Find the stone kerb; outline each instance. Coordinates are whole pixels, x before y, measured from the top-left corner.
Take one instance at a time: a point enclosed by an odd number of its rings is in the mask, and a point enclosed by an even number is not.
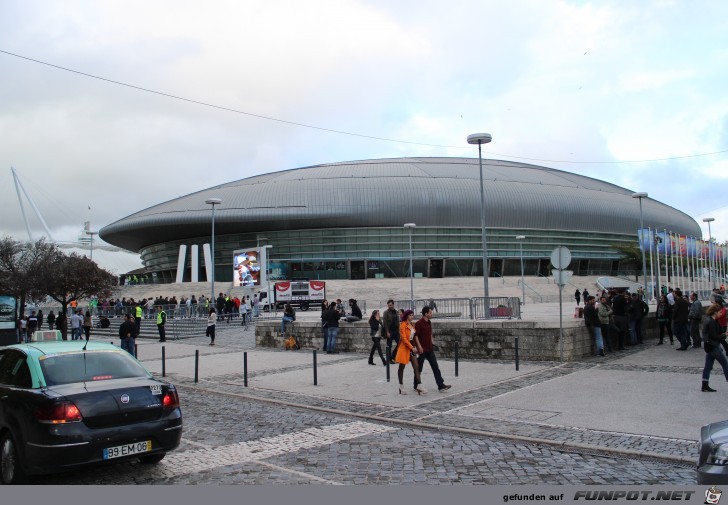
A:
[[[560,361],[560,333],[558,325],[529,321],[440,321],[432,321],[435,344],[439,347],[438,356],[447,359],[454,359],[456,343],[459,357],[465,359],[515,360],[515,336],[519,338],[519,359],[526,361]],[[564,360],[570,361],[595,354],[594,342],[582,320],[564,322]],[[341,322],[337,342],[337,349],[342,352],[367,353],[372,345],[367,321],[352,323]],[[259,321],[256,325],[256,346],[261,347],[284,349],[284,338],[280,334],[280,321]],[[323,332],[319,322],[296,322],[293,332],[304,349],[323,349]]]

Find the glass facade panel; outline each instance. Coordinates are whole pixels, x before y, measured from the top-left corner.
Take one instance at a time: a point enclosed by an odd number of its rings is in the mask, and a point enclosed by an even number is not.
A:
[[[339,229],[283,231],[233,234],[216,237],[216,280],[225,282],[232,267],[232,254],[234,250],[264,244],[272,245],[269,261],[287,264],[292,276],[325,279],[347,279],[351,271],[350,261],[366,261],[362,276],[409,277],[409,232],[403,228],[344,228]],[[534,275],[546,267],[552,250],[561,244],[569,247],[575,260],[588,260],[588,272],[596,274],[609,273],[620,256],[613,246],[619,244],[634,244],[634,236],[605,233],[585,233],[550,230],[516,230],[488,229],[488,255],[491,259],[504,261],[493,264],[491,271],[504,275],[520,275],[520,250],[515,235],[523,235],[527,237],[522,243],[526,275]],[[448,276],[482,276],[482,247],[479,228],[414,228],[412,235],[413,254],[416,265],[423,276],[428,275],[428,259],[444,260],[443,275]],[[180,245],[190,245],[210,243],[210,236],[159,244],[142,249],[141,257],[146,269],[164,282],[174,282]],[[199,279],[206,280],[203,248],[200,246]],[[186,261],[188,270],[191,264],[189,255]],[[186,271],[185,278],[191,277]]]

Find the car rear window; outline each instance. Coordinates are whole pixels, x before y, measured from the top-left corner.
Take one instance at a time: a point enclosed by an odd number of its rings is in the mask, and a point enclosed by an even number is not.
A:
[[[87,351],[76,353],[66,353],[41,357],[40,364],[47,386],[75,383],[138,377],[150,377],[149,373],[124,351]]]

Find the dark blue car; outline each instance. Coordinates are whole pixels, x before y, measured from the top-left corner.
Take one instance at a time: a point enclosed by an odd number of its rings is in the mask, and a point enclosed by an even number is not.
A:
[[[53,341],[14,345],[0,349],[0,480],[5,484],[22,483],[28,475],[61,472],[89,464],[137,458],[144,463],[156,463],[162,460],[166,453],[178,447],[182,431],[182,417],[177,391],[173,385],[157,380],[127,352],[107,343],[76,341]]]

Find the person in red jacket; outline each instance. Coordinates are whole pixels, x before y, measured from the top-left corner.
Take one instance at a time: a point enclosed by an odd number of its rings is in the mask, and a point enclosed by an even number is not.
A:
[[[451,386],[444,383],[437,361],[434,349],[432,335],[432,328],[430,320],[432,316],[432,309],[428,306],[424,306],[421,313],[422,317],[415,323],[415,336],[420,345],[421,350],[417,358],[418,368],[421,375],[425,359],[430,364],[439,392],[447,391]],[[417,382],[415,382],[415,389],[417,389]]]

